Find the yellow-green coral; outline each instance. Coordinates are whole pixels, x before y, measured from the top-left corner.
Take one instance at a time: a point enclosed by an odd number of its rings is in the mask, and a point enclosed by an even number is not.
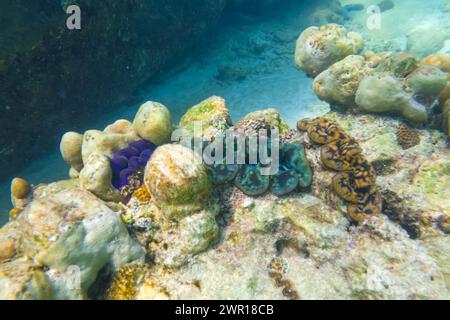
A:
[[[212,187],[205,167],[200,157],[190,149],[178,144],[161,146],[157,149],[148,163],[145,170],[144,182],[152,198],[157,199],[157,206],[168,216],[175,218],[180,218],[190,214],[195,211],[204,208],[210,197],[212,191]]]
[[[147,270],[146,266],[142,264],[130,264],[123,267],[113,275],[113,279],[111,285],[107,291],[106,298],[110,300],[132,300],[135,298],[139,284],[143,281]]]
[[[187,130],[191,134],[195,135],[196,124],[199,124],[199,128],[203,131],[198,133],[207,138],[211,138],[217,133],[223,133],[231,124],[231,117],[225,103],[225,100],[217,96],[213,96],[190,108],[182,118],[179,124],[179,128]]]

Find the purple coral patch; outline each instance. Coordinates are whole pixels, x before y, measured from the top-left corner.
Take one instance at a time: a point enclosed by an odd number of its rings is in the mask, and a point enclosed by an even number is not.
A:
[[[127,147],[119,151],[118,150],[118,154],[125,157],[129,159],[130,158],[134,156],[138,156],[140,153],[141,152],[137,149],[133,147],[127,146]]]
[[[113,174],[112,184],[115,188],[120,189],[128,184],[129,177],[142,169],[146,165],[156,148],[156,145],[149,141],[145,140],[131,141],[127,147],[114,153],[110,161]]]
[[[141,153],[146,150],[151,150],[152,152],[156,149],[156,145],[146,140],[137,140],[139,141],[134,141],[130,142],[129,147],[132,147],[139,150]]]
[[[113,156],[110,162],[113,172],[115,171],[118,172],[128,167],[128,159],[125,157],[117,154],[113,154]]]

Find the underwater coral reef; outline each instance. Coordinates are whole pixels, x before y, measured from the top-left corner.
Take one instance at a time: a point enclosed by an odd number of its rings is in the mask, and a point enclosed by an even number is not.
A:
[[[235,117],[234,104],[219,95],[199,99],[177,117],[169,104],[152,101],[142,103],[131,117],[115,117],[108,125],[86,130],[73,125],[60,137],[59,156],[66,164],[65,178],[47,183],[32,183],[18,176],[11,181],[9,193],[13,207],[8,216],[9,221],[0,230],[0,299],[107,299],[111,300],[210,299],[362,299],[450,299],[450,195],[449,110],[450,56],[437,49],[430,53],[417,47],[414,36],[405,49],[379,50],[366,30],[353,30],[355,16],[366,10],[366,1],[318,1],[311,15],[308,28],[297,28],[295,36],[271,35],[292,47],[292,52],[275,54],[273,60],[263,60],[269,65],[281,57],[290,59],[290,70],[308,79],[310,87],[300,89],[313,93],[331,109],[312,117],[283,113],[280,107],[251,107],[239,111],[240,117]],[[197,33],[203,34],[219,11],[235,12],[232,18],[251,26],[262,13],[277,6],[275,1],[230,0],[200,11],[209,17]],[[210,75],[217,85],[246,81],[255,75],[229,63],[224,66],[215,66]],[[385,0],[378,3],[380,10],[388,16],[398,8],[399,2]],[[252,55],[263,55],[265,43],[252,43]],[[172,19],[180,15],[189,21],[190,14],[174,11]],[[171,32],[175,33],[185,22],[182,18]],[[176,0],[166,4],[170,12]],[[259,88],[250,95],[258,95],[263,89]],[[189,32],[179,37],[191,37]]]

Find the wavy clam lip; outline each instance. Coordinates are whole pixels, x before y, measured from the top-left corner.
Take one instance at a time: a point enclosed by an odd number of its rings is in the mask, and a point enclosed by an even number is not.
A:
[[[153,149],[147,149],[142,151],[139,158],[141,159],[139,160],[141,165],[145,165],[150,159],[150,158],[154,151]]]
[[[127,146],[127,147],[117,152],[118,154],[123,156],[129,159],[130,158],[134,156],[138,156],[140,155],[140,151],[137,149],[131,146]]]
[[[136,170],[132,168],[129,168],[122,170],[119,175],[118,186],[119,189],[127,185],[129,177],[136,172]]]
[[[128,160],[126,157],[116,154],[114,154],[110,161],[110,164],[113,172],[119,172],[122,170],[127,168],[128,166]]]
[[[136,140],[138,141],[134,141],[130,142],[128,146],[137,149],[141,153],[147,150],[151,150],[152,153],[156,148],[156,145],[149,141],[145,140]]]
[[[140,166],[139,161],[140,157],[136,156],[134,156],[130,158],[128,162],[128,168],[133,170],[136,171],[138,170]]]

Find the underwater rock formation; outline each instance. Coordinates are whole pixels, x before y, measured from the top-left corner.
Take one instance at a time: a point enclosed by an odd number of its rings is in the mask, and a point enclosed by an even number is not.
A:
[[[441,299],[447,299],[450,280],[448,224],[450,207],[449,160],[444,148],[444,135],[436,131],[420,130],[421,140],[416,147],[404,150],[397,142],[396,132],[400,121],[386,116],[330,113],[314,122],[300,122],[300,129],[307,130],[306,136],[289,128],[274,109],[255,112],[238,122],[235,129],[251,136],[261,129],[283,128],[280,165],[286,169],[307,163],[314,174],[311,186],[299,192],[284,193],[299,182],[290,174],[281,173],[280,182],[268,186],[271,191],[257,197],[247,195],[230,183],[212,186],[205,167],[197,154],[182,145],[169,144],[158,147],[146,167],[146,183],[134,191],[127,203],[105,203],[93,194],[79,188],[79,178],[44,185],[30,186],[26,205],[14,219],[0,230],[0,296],[7,298],[33,299],[42,298],[89,298],[88,292],[98,291],[98,296],[110,299]],[[357,203],[345,207],[342,198],[352,194],[352,188],[365,195],[365,207]],[[365,209],[380,210],[380,193],[383,197],[382,215],[374,215],[355,224],[351,223]],[[108,288],[96,288],[101,276],[112,274],[113,281]],[[80,266],[82,287],[71,286],[79,270],[72,266]],[[235,171],[225,171],[226,179],[232,179]],[[333,190],[332,181],[337,175],[338,187]],[[92,149],[88,158],[99,155]],[[103,155],[111,168],[110,156]]]
[[[363,79],[373,71],[368,66],[366,60],[363,56],[351,55],[334,64],[329,68],[321,73],[314,79],[313,86],[314,91],[320,99],[334,105],[347,106],[351,106],[355,104],[355,96],[361,81]]]
[[[70,170],[69,175],[74,178],[78,176],[84,165],[82,157],[82,149],[83,137],[81,134],[74,132],[67,132],[62,138],[60,144],[60,152],[63,158],[70,166]]]
[[[18,218],[0,230],[0,249],[4,258],[0,262],[0,298],[5,299],[74,299],[87,298],[87,291],[95,281],[100,270],[106,268],[116,270],[124,264],[141,257],[143,252],[139,245],[131,239],[117,212],[90,193],[78,188],[74,188],[53,193],[51,187],[40,190],[41,196],[35,195],[35,199],[23,211]],[[5,252],[10,252],[9,256],[5,258]],[[18,270],[12,271],[13,265]]]
[[[140,107],[133,122],[133,126],[138,134],[141,138],[152,142],[157,145],[159,145],[170,142],[173,129],[172,118],[170,111],[166,107],[161,104],[153,102],[147,102]]]
[[[309,75],[316,77],[313,83],[313,88],[318,97],[334,106],[338,106],[344,109],[375,113],[397,113],[414,125],[420,125],[427,124],[432,127],[441,127],[447,132],[447,111],[444,106],[450,95],[450,86],[448,68],[450,59],[444,54],[432,55],[426,58],[422,62],[413,55],[405,52],[383,52],[378,54],[368,51],[362,56],[353,55],[362,50],[362,39],[353,43],[359,43],[358,49],[353,54],[349,48],[342,56],[329,54],[337,46],[349,42],[338,40],[324,41],[332,36],[339,39],[338,35],[345,37],[346,31],[344,27],[337,25],[325,25],[318,29],[313,27],[304,31],[298,40],[295,58],[298,66]],[[434,104],[437,98],[440,102],[441,117],[436,117]],[[329,62],[324,62],[325,57]]]
[[[249,113],[235,125],[237,131],[245,134],[246,135],[250,135],[258,132],[259,129],[266,129],[270,131],[272,129],[278,129],[280,134],[285,134],[289,127],[285,120],[282,119],[280,113],[274,108],[268,108],[270,109],[261,110]],[[255,127],[253,125],[255,124],[260,124]]]
[[[429,244],[438,252],[432,255],[424,244],[410,239],[398,225],[383,217],[378,220],[369,221],[359,227],[349,227],[349,223],[339,211],[327,205],[318,198],[306,194],[275,201],[269,197],[254,200],[254,205],[237,204],[232,207],[233,223],[225,230],[220,245],[193,258],[188,266],[166,272],[158,269],[147,272],[136,285],[131,287],[135,298],[160,297],[167,299],[329,299],[407,299],[448,298],[444,273],[434,259],[439,253],[437,245]],[[449,244],[442,238],[435,238],[441,240],[440,250],[447,248]]]
[[[30,185],[26,180],[19,178],[14,178],[11,183],[10,191],[11,193],[11,201],[14,207],[15,208],[19,209],[23,209],[27,203],[27,198],[30,194],[32,190]]]
[[[408,33],[408,37],[407,50],[420,58],[423,58],[429,55],[437,52],[443,47],[444,43],[448,38],[448,32],[444,31],[442,27],[438,25],[428,24],[422,24],[424,25],[419,25],[414,28]]]
[[[182,117],[179,124],[179,129],[184,129],[193,137],[201,133],[204,140],[210,140],[218,134],[224,134],[225,130],[229,128],[232,124],[230,113],[223,98],[215,96],[213,96],[190,108]],[[196,129],[200,131],[202,132],[196,132]],[[198,124],[198,128],[194,127]]]
[[[69,30],[66,26],[67,16],[59,1],[40,1],[31,3],[26,0],[0,2],[0,9],[4,26],[0,32],[2,43],[2,56],[0,60],[0,103],[5,113],[0,119],[1,134],[0,176],[4,178],[23,165],[31,155],[43,154],[58,141],[56,137],[63,133],[64,127],[79,130],[81,123],[100,115],[123,103],[136,102],[133,94],[137,87],[175,62],[180,60],[210,31],[216,26],[226,4],[227,0],[186,2],[185,0],[123,1],[108,3],[90,0],[75,1],[81,10],[81,30]]]
[[[164,213],[171,217],[181,217],[194,211],[202,209],[208,201],[212,190],[208,175],[202,161],[201,157],[189,149],[183,146],[174,144],[161,146],[155,152],[145,168],[144,182],[148,189],[151,197],[158,200],[157,204]]]
[[[357,32],[348,32],[343,26],[335,24],[328,24],[320,27],[311,27],[305,30],[297,40],[295,56],[295,61],[298,67],[311,76],[316,76],[320,73],[325,70],[333,64],[345,58],[346,56],[360,53],[363,47],[363,39]]]
[[[396,112],[401,114],[406,119],[414,123],[424,123],[428,118],[427,111],[425,107],[414,100],[411,94],[406,93],[403,88],[403,84],[395,78],[389,75],[373,75],[367,77],[361,81],[360,85],[356,94],[356,104],[363,110],[367,112],[383,113],[386,112]]]
[[[392,53],[394,54],[385,55],[374,70],[375,74],[364,79],[361,82],[356,95],[356,102],[359,107],[365,111],[372,112],[395,112],[399,113],[406,119],[415,124],[426,122],[429,118],[431,112],[430,107],[444,89],[447,83],[446,74],[436,67],[428,65],[421,65],[419,61],[412,55],[405,53]]]
[[[100,198],[106,201],[111,201],[118,202],[122,200],[122,197],[118,189],[117,189],[112,185],[113,173],[110,163],[110,159],[105,155],[98,153],[93,153],[88,158],[83,169],[80,174],[79,179],[80,187],[91,192]]]
[[[90,191],[103,200],[117,202],[125,200],[142,184],[142,177],[138,184],[128,188],[129,178],[144,168],[158,144],[166,143],[170,141],[173,128],[171,112],[161,104],[153,102],[147,102],[140,107],[133,122],[126,120],[119,120],[108,126],[103,131],[97,130],[88,130],[83,135],[73,132],[66,133],[61,140],[60,149],[62,156],[71,167],[69,176],[75,179],[79,178],[79,183],[82,188]]]
[[[406,83],[411,91],[416,95],[423,97],[430,97],[434,100],[439,96],[447,84],[448,78],[447,74],[442,71],[438,68],[433,66],[427,65],[420,65],[417,69],[412,72],[406,79]]]

